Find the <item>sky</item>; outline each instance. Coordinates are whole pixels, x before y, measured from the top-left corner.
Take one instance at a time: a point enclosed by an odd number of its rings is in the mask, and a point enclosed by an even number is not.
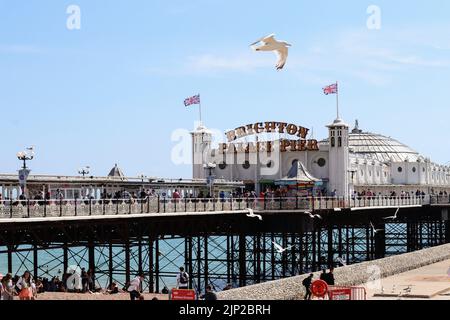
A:
[[[448,141],[450,69],[450,2],[446,0],[413,1],[399,0],[298,1],[170,0],[0,0],[0,118],[3,137],[0,150],[0,173],[14,173],[20,165],[15,153],[31,145],[35,146],[36,158],[29,164],[33,174],[76,175],[79,167],[90,165],[92,175],[106,175],[117,162],[127,176],[145,175],[172,178],[191,178],[192,170],[189,164],[173,163],[172,150],[179,143],[177,133],[192,130],[199,117],[197,107],[184,108],[183,102],[186,97],[201,93],[203,121],[207,127],[222,132],[244,124],[266,121],[282,121],[314,128],[315,139],[327,138],[326,126],[336,118],[334,97],[323,95],[322,87],[339,80],[341,116],[350,125],[358,118],[361,129],[393,137],[435,161],[444,164],[450,161],[450,145]],[[292,44],[286,68],[278,73],[275,69],[275,56],[271,53],[253,52],[248,45],[270,33]],[[374,5],[380,9],[381,29],[368,28],[367,23],[372,14],[367,8]],[[80,10],[80,28],[71,30],[66,25],[73,17],[66,9],[75,4]]]

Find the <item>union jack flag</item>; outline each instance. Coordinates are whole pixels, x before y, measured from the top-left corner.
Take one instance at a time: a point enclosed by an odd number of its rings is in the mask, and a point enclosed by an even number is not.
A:
[[[200,95],[195,95],[197,96],[190,97],[186,99],[185,98],[184,104],[186,107],[197,104],[200,104]]]
[[[338,92],[338,84],[336,83],[331,85],[330,85],[323,88],[324,94],[326,95],[333,94],[337,94]]]

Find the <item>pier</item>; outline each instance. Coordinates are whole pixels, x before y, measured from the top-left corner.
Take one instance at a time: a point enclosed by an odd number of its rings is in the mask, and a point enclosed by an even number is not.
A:
[[[138,200],[78,200],[28,201],[8,200],[0,203],[0,259],[7,262],[8,273],[16,274],[27,269],[36,277],[50,277],[73,265],[91,269],[94,273],[96,285],[104,287],[113,282],[123,285],[139,272],[144,272],[147,276],[144,290],[151,293],[160,292],[164,286],[170,286],[176,276],[178,267],[183,265],[190,276],[190,287],[202,292],[206,283],[212,283],[219,291],[227,282],[240,287],[289,277],[338,265],[339,258],[349,265],[450,243],[449,199],[437,196],[419,197],[348,197],[306,197],[245,199],[170,199],[159,197]],[[273,242],[291,248],[281,255],[274,250]],[[247,217],[249,207],[263,217],[262,221]],[[393,215],[399,207],[398,217],[394,220],[385,219]],[[321,218],[311,218],[310,213],[318,214]],[[44,253],[50,260],[40,261]]]

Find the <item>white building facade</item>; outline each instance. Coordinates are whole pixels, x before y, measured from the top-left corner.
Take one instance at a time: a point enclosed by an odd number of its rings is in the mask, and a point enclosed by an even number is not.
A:
[[[329,137],[319,142],[311,138],[308,129],[298,126],[281,122],[264,122],[240,127],[226,134],[229,142],[212,147],[212,133],[202,125],[192,133],[193,149],[193,179],[204,179],[211,175],[218,179],[224,179],[230,181],[243,181],[248,188],[257,191],[264,191],[268,188],[277,188],[296,162],[301,162],[311,175],[318,179],[313,192],[319,190],[322,195],[350,196],[356,193],[368,192],[383,195],[422,192],[428,194],[450,193],[450,167],[437,164],[396,140],[383,135],[366,132],[360,129],[357,120],[354,128],[350,130],[349,126],[342,119],[337,119],[327,126]],[[300,180],[296,187],[304,185]],[[267,135],[271,135],[272,139],[267,139]],[[287,136],[291,139],[281,139]]]

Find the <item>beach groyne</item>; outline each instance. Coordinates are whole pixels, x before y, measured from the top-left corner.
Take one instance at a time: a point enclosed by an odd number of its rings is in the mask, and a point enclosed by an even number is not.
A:
[[[376,277],[384,278],[416,269],[439,262],[450,259],[450,244],[440,246],[431,248],[381,259],[338,268],[334,270],[336,285],[342,286],[356,286],[364,284],[372,280]],[[218,298],[222,300],[296,300],[301,298],[305,293],[302,281],[309,275],[302,275],[293,277],[269,282],[245,287],[218,293]],[[321,273],[316,271],[314,279],[318,279]]]

